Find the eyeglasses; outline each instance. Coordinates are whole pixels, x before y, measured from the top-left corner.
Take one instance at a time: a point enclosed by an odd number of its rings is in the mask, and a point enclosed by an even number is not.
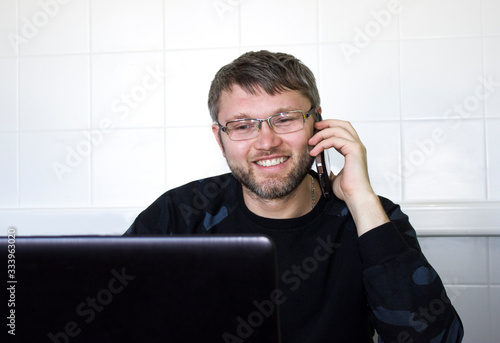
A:
[[[263,121],[267,122],[270,127],[278,134],[292,133],[301,130],[304,126],[305,120],[313,113],[316,107],[312,107],[308,112],[305,112],[298,110],[283,112],[273,115],[265,119],[239,119],[227,122],[225,127],[218,123],[217,123],[222,131],[226,132],[231,140],[236,141],[246,140],[256,138],[259,134],[261,127]]]

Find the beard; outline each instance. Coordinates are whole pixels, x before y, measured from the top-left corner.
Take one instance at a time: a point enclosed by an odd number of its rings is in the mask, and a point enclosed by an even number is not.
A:
[[[285,175],[278,175],[260,182],[257,179],[253,169],[249,168],[244,168],[238,165],[232,164],[228,161],[228,165],[234,177],[249,190],[260,198],[267,199],[276,199],[288,196],[290,194],[296,189],[308,174],[311,168],[314,158],[307,152],[298,157],[298,160],[294,164],[291,171]]]

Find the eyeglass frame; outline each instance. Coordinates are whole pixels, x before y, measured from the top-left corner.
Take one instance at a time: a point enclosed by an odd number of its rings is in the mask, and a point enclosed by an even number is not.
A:
[[[229,123],[245,121],[249,120],[254,121],[258,121],[257,132],[260,133],[262,122],[267,122],[270,128],[277,134],[286,134],[296,132],[301,130],[304,126],[300,129],[284,133],[277,133],[274,128],[270,121],[272,118],[283,115],[285,113],[298,113],[298,112],[302,113],[303,121],[303,125],[306,121],[311,115],[311,114],[315,113],[316,106],[312,106],[311,109],[306,112],[299,110],[285,111],[272,115],[267,118],[263,119],[251,118],[245,118],[233,120],[226,122],[226,126],[222,126],[218,121],[217,124],[222,131],[226,133],[231,140],[236,141],[242,141],[252,139],[258,137],[258,134],[254,137],[236,140],[232,139],[229,133],[227,126]]]

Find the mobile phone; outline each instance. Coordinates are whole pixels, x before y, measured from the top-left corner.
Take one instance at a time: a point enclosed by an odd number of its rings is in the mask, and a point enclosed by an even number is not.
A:
[[[318,155],[316,156],[315,160],[319,181],[321,188],[323,196],[328,199],[331,195],[332,190],[329,176],[330,174],[330,165],[328,155],[324,150]],[[316,120],[321,122],[322,118],[320,113],[316,113]]]

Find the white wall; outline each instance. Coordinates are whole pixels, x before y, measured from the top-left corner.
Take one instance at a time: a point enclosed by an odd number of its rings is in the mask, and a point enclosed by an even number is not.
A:
[[[246,51],[260,49],[293,53],[310,66],[317,76],[325,117],[352,120],[368,149],[371,180],[377,192],[402,204],[422,238],[423,246],[432,263],[445,273],[447,286],[459,290],[456,302],[469,324],[467,342],[498,342],[500,314],[500,274],[498,267],[499,238],[489,236],[500,234],[500,150],[500,0],[359,0],[163,0],[0,0],[0,227],[16,226],[20,235],[122,234],[139,212],[167,189],[191,180],[228,171],[211,133],[206,100],[210,81],[219,68]],[[335,169],[343,165],[337,154],[331,153]],[[463,236],[450,238],[435,235]]]

